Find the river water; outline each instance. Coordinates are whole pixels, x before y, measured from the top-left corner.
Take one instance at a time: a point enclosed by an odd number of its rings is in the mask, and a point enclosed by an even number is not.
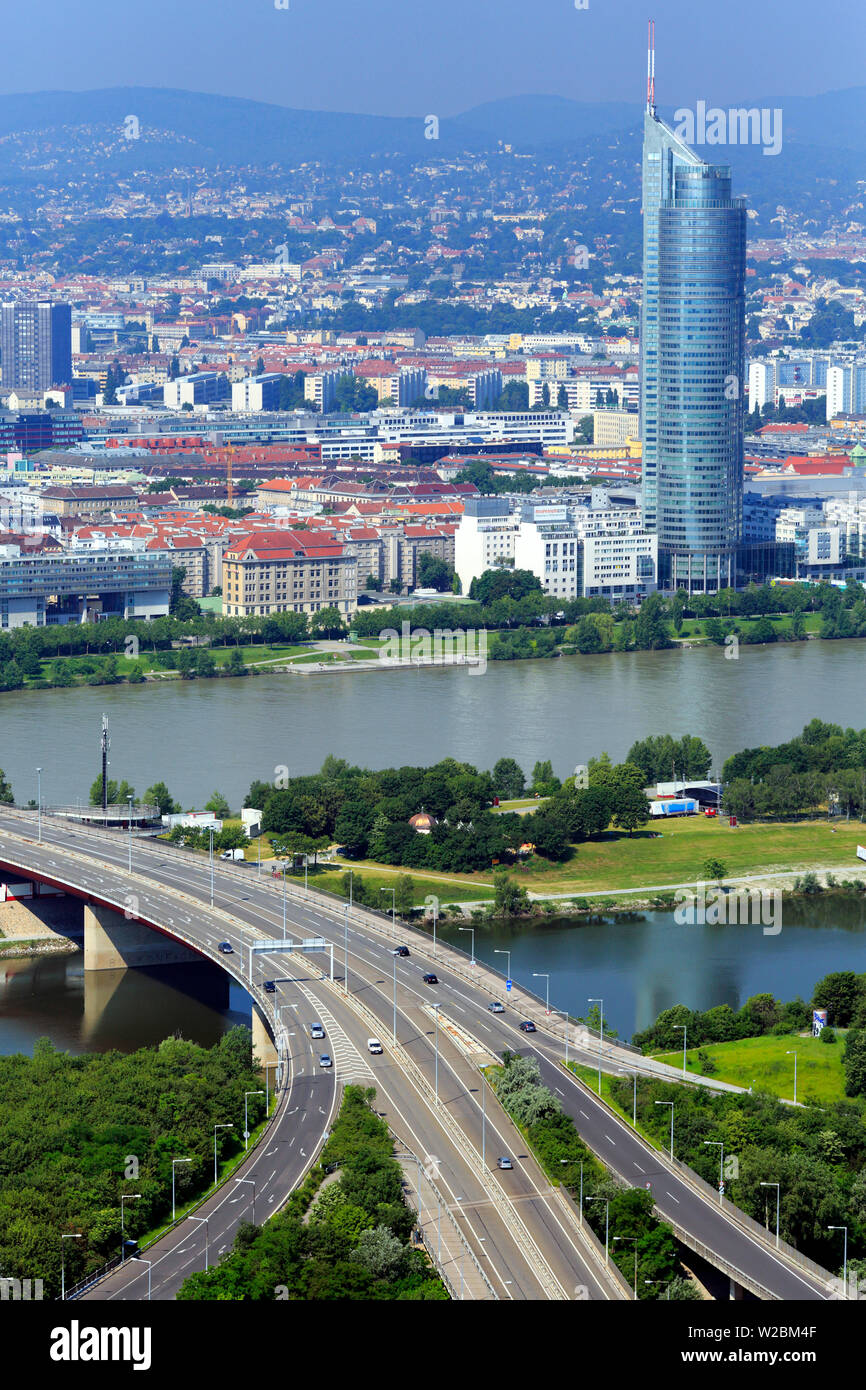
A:
[[[458,668],[343,673],[0,694],[0,762],[20,802],[36,796],[36,766],[42,766],[42,793],[47,805],[83,801],[100,769],[99,734],[103,710],[111,720],[110,776],[128,779],[139,792],[161,779],[185,807],[200,806],[216,788],[238,807],[251,782],[285,766],[294,774],[316,771],[329,752],[370,767],[429,763],[450,755],[488,769],[501,756],[514,756],[528,773],[536,760],[550,758],[561,777],[603,750],[621,760],[634,740],[654,733],[697,734],[710,746],[717,772],[726,756],[746,746],[783,741],[814,717],[860,728],[866,723],[863,676],[866,642],[812,642],[765,648],[742,647],[736,661],[717,648],[491,664],[482,675]],[[531,981],[532,971],[551,973],[551,1000],[577,1014],[586,1013],[588,996],[604,996],[606,1017],[626,1037],[675,1001],[697,1008],[726,1002],[736,1007],[752,993],[768,990],[783,998],[809,994],[816,980],[832,969],[866,970],[866,910],[835,898],[786,912],[781,935],[768,938],[752,927],[680,927],[665,913],[579,925],[554,919],[477,932],[477,954],[496,964],[493,948],[512,949],[512,975],[543,993],[545,980]],[[80,956],[0,962],[0,1052],[28,1050],[43,1033],[73,1051],[142,1045],[179,1028],[184,1035],[208,1043],[250,1011],[245,995],[224,996],[208,968],[124,972],[93,985],[82,975]]]

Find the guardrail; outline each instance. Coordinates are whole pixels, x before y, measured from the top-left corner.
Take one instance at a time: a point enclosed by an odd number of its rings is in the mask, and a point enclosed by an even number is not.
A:
[[[440,1210],[444,1210],[461,1245],[490,1294],[491,1298],[498,1301],[499,1297],[476,1255],[472,1249],[454,1215],[450,1205],[443,1196],[435,1182],[425,1171],[424,1177],[436,1197]],[[396,1155],[398,1160],[405,1158],[417,1164],[420,1172],[424,1166],[421,1160],[395,1132],[389,1124],[389,1130],[400,1151]],[[442,1268],[422,1230],[422,1238],[432,1262],[451,1293],[452,1298],[459,1298],[449,1277]]]

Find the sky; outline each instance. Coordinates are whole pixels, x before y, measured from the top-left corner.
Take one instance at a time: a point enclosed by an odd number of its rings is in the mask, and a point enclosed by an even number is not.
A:
[[[15,60],[4,65],[0,91],[84,90],[120,86],[168,87],[245,97],[287,106],[386,115],[453,115],[487,101],[524,94],[551,94],[579,100],[644,100],[647,18],[651,9],[656,21],[658,103],[692,104],[700,98],[722,105],[749,99],[816,94],[866,83],[866,33],[861,0],[699,0],[364,0],[147,0],[140,6],[109,0],[41,0],[38,25],[26,4],[10,7],[4,19],[4,51]]]

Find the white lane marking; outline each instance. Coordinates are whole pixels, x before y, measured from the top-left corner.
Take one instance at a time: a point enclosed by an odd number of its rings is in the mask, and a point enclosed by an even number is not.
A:
[[[679,1204],[679,1199],[675,1197],[672,1193],[668,1192],[665,1194],[670,1197],[673,1201]]]

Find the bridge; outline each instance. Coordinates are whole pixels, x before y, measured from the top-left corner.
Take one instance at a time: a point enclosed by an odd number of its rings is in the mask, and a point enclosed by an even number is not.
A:
[[[565,1056],[593,1067],[677,1076],[675,1072],[605,1039],[603,1048],[518,984],[505,997],[502,976],[417,928],[274,878],[254,865],[222,864],[156,841],[137,839],[55,818],[2,807],[0,811],[0,869],[83,900],[85,970],[98,971],[175,959],[210,958],[242,985],[253,999],[253,1046],[262,1064],[276,1072],[278,1103],[261,1142],[226,1187],[214,1190],[195,1213],[207,1223],[185,1220],[146,1252],[150,1265],[129,1261],[79,1296],[104,1300],[173,1297],[185,1277],[228,1250],[241,1219],[260,1221],[278,1210],[315,1160],[335,1113],[341,1086],[351,1081],[376,1087],[376,1107],[391,1127],[429,1251],[455,1298],[627,1300],[633,1293],[569,1196],[549,1183],[480,1070],[507,1049],[536,1057],[544,1080],[573,1119],[582,1138],[621,1185],[652,1190],[656,1213],[670,1224],[681,1242],[729,1278],[731,1296],[791,1300],[839,1298],[839,1281],[737,1209],[683,1164],[658,1152],[563,1064]],[[323,1022],[334,1069],[322,1070],[308,1032],[311,1021]],[[370,1035],[382,1039],[384,1055],[371,1057],[365,1046]],[[514,1170],[501,1173],[495,1165],[500,1153],[513,1157]],[[504,1014],[489,1013],[490,1002],[508,997]],[[531,1018],[539,1031],[526,1035],[517,1025]],[[434,969],[439,985],[426,985],[421,976]],[[409,958],[393,954],[397,944],[409,947]],[[264,979],[277,981],[275,994],[264,991]]]

